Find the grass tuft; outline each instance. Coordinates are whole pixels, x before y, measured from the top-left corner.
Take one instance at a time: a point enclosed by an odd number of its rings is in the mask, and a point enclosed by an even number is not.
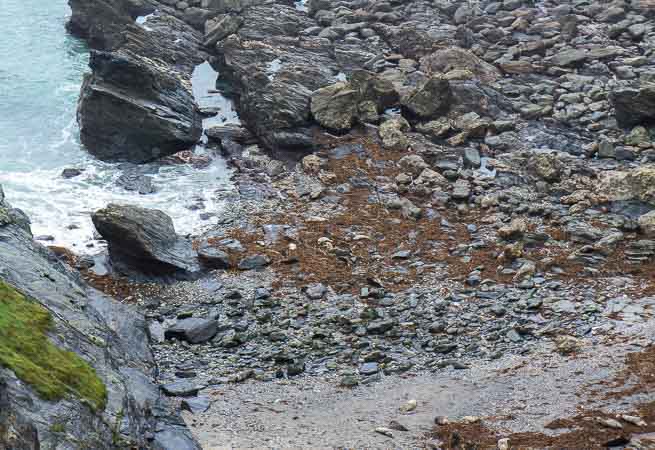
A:
[[[52,326],[52,317],[44,307],[28,299],[14,288],[0,280],[0,364],[10,369],[24,382],[32,387],[43,399],[56,401],[70,395],[86,400],[94,410],[99,411],[105,408],[107,397],[106,387],[93,368],[75,353],[58,348],[46,337]]]

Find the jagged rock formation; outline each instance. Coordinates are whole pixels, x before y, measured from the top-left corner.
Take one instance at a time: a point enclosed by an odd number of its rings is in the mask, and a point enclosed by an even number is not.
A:
[[[201,119],[193,98],[189,81],[152,60],[129,53],[110,53],[95,51],[91,55],[90,67],[93,73],[85,78],[79,102],[78,118],[82,143],[99,159],[113,161],[147,162],[188,148],[198,141],[202,132]]]

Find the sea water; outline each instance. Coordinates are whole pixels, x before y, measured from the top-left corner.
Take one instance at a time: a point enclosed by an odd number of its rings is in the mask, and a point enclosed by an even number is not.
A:
[[[33,234],[53,236],[52,244],[63,245],[82,252],[95,243],[91,213],[111,202],[132,204],[162,210],[172,217],[177,231],[182,234],[198,232],[218,220],[223,203],[218,199],[217,193],[231,189],[230,172],[222,158],[212,155],[210,164],[201,168],[185,165],[148,164],[144,169],[152,173],[156,193],[141,195],[118,186],[115,181],[123,174],[121,165],[101,162],[89,155],[80,144],[76,117],[76,106],[83,74],[88,71],[88,49],[82,41],[68,35],[64,27],[71,12],[65,0],[3,0],[0,20],[3,36],[0,42],[0,182],[10,203],[26,212],[31,217]],[[217,78],[203,66],[194,78],[194,94],[201,96],[212,95]],[[221,120],[205,119],[205,125],[239,120],[230,103],[214,94],[220,105],[227,104],[228,112],[216,111]],[[60,175],[64,168],[82,169],[82,174],[69,180]],[[201,153],[206,152],[202,145],[195,149]],[[189,208],[201,204],[203,209]]]

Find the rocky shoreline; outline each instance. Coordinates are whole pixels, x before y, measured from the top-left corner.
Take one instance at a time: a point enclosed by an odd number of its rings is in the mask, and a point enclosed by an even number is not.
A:
[[[163,212],[115,204],[93,214],[95,227],[107,242],[111,274],[96,272],[90,259],[61,250],[58,257],[78,270],[88,283],[132,306],[122,307],[99,294],[79,293],[82,302],[111,309],[91,316],[103,327],[129,321],[128,342],[147,329],[149,346],[123,364],[106,357],[115,374],[107,375],[94,346],[70,348],[88,358],[104,378],[119,377],[127,387],[115,397],[136,395],[138,405],[126,416],[113,405],[102,416],[124,420],[117,435],[127,443],[155,448],[196,448],[191,432],[204,448],[243,446],[296,448],[375,447],[477,448],[483,445],[530,445],[605,448],[620,437],[634,448],[647,448],[652,426],[652,381],[620,370],[639,354],[648,362],[653,342],[653,259],[655,255],[654,36],[655,5],[648,1],[428,1],[310,0],[305,8],[285,1],[231,0],[110,0],[86,2],[70,1],[73,13],[68,29],[94,47],[77,109],[82,141],[91,154],[103,160],[142,163],[191,149],[201,138],[234,169],[234,189],[216,227],[200,236],[179,236]],[[199,109],[190,81],[194,68],[206,60],[220,73],[217,90],[232,99],[241,124],[202,125],[207,112]],[[21,215],[5,221],[0,207],[0,232],[25,233],[7,244],[13,256],[36,249],[70,279],[81,276],[30,241]],[[28,272],[13,259],[1,262],[12,269],[1,278],[45,306],[60,300],[16,276]],[[614,378],[638,389],[610,400],[587,395],[585,385]],[[51,433],[36,425],[41,448],[71,445],[90,425],[77,421],[75,433]],[[369,395],[393,396],[397,383],[407,395],[422,395],[384,408],[381,401],[357,401]],[[544,392],[530,378],[553,367],[572,372],[569,385],[541,376]],[[540,434],[558,418],[574,436],[555,441]],[[137,393],[149,391],[158,412],[154,428]],[[28,414],[10,389],[9,401],[20,424]],[[99,427],[96,448],[121,448]],[[162,391],[184,414],[188,431],[162,399]],[[133,367],[144,386],[132,386],[120,366]],[[326,404],[346,410],[342,422],[323,411]],[[451,383],[455,403],[440,398],[443,383]],[[149,384],[155,363],[160,391]],[[587,415],[577,413],[586,400],[594,405]],[[525,387],[530,392],[514,393],[502,386]],[[121,317],[134,307],[144,316]],[[42,409],[53,407],[27,393]],[[532,402],[523,415],[517,404]]]

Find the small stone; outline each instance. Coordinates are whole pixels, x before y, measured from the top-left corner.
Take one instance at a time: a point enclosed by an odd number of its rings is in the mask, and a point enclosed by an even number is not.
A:
[[[269,265],[272,262],[268,256],[260,254],[244,257],[239,263],[237,267],[241,270],[252,270],[261,269]]]
[[[381,320],[375,321],[370,323],[367,327],[367,332],[370,334],[382,334],[394,327],[394,322],[391,320]]]
[[[391,428],[381,427],[379,427],[375,429],[375,431],[376,433],[381,434],[388,437],[393,437],[393,430],[389,429]]]
[[[68,179],[76,177],[82,174],[83,170],[82,169],[72,168],[65,168],[62,172],[61,176],[66,179]]]
[[[395,253],[391,256],[393,260],[394,259],[406,259],[410,258],[411,254],[411,252],[407,250],[402,250]]]
[[[169,396],[184,397],[188,397],[197,395],[201,387],[190,381],[177,381],[175,382],[169,383],[161,386],[161,387],[165,394]]]
[[[341,378],[340,382],[340,386],[345,387],[353,387],[359,384],[359,379],[354,375],[348,374],[350,375],[345,375]]]
[[[582,346],[582,341],[572,336],[558,336],[555,340],[557,350],[560,354],[565,355],[569,355],[579,350]]]
[[[481,161],[480,154],[477,149],[471,148],[467,148],[464,152],[463,158],[464,162],[464,167],[469,168],[478,169],[481,165]]]
[[[501,438],[503,439],[499,439],[497,443],[498,450],[510,450],[509,439],[507,438]]]
[[[379,371],[379,367],[377,363],[375,362],[368,362],[363,364],[362,364],[359,369],[360,374],[366,376],[372,375],[377,373]]]
[[[193,398],[186,398],[182,400],[181,404],[181,408],[194,414],[199,414],[204,412],[208,410],[211,404],[210,399],[204,396],[201,396]]]
[[[405,426],[398,422],[394,420],[391,420],[389,424],[389,428],[396,431],[406,432],[410,430]]]
[[[315,283],[306,287],[305,291],[305,295],[309,298],[313,300],[319,300],[325,296],[327,289],[323,284],[319,283]]]

